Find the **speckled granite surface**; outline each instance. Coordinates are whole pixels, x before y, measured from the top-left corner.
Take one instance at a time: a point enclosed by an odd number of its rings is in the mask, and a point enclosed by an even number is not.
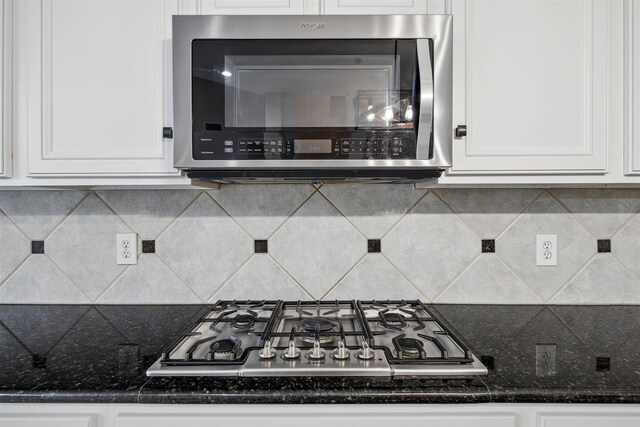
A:
[[[640,306],[522,306],[438,305],[431,308],[475,353],[493,366],[488,375],[464,380],[440,380],[373,382],[363,379],[291,378],[277,379],[147,378],[145,372],[166,345],[201,313],[203,306],[34,306],[0,305],[0,402],[245,403],[387,403],[518,402],[640,402]],[[537,344],[555,344],[557,349],[557,367],[555,375],[537,376],[535,358]],[[609,370],[596,370],[605,366],[608,358]]]

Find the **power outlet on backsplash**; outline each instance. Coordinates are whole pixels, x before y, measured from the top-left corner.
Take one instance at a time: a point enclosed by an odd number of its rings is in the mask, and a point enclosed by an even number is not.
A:
[[[536,265],[541,266],[557,266],[557,235],[536,235]]]
[[[553,376],[557,374],[556,358],[557,354],[557,348],[555,344],[536,344],[536,377],[544,377]]]
[[[117,255],[116,260],[118,265],[126,265],[137,264],[137,234],[133,233],[125,233],[123,234],[117,234],[117,238],[116,249]]]

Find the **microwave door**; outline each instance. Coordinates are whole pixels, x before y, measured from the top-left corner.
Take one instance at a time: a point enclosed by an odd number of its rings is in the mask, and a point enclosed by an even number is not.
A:
[[[433,138],[432,139],[434,95],[433,72],[431,57],[430,41],[427,39],[419,39],[416,41],[417,53],[419,88],[418,102],[419,104],[417,125],[416,154],[416,159],[429,159],[432,154],[431,150]]]

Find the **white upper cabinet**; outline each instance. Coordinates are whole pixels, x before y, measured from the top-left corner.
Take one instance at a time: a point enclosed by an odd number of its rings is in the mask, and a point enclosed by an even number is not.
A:
[[[120,1],[45,0],[25,2],[27,25],[26,47],[28,74],[27,102],[28,176],[171,176],[180,174],[173,167],[173,149],[171,141],[162,139],[162,128],[172,124],[171,97],[171,16],[179,13],[179,0],[126,0]]]
[[[292,14],[301,14],[305,13],[305,0],[197,0],[198,13],[206,15],[218,15],[231,14],[238,15],[247,14],[254,15],[275,14],[279,15]]]
[[[454,128],[458,125],[467,125],[467,136],[453,141],[453,174],[491,174],[586,173],[601,174],[607,172],[608,140],[608,9],[610,0],[558,0],[552,1],[530,0],[451,0],[454,19]]]
[[[626,174],[640,175],[640,6],[636,0],[626,0],[625,5],[625,37],[624,41],[625,47],[625,107],[625,141],[626,155],[625,170]]]
[[[427,0],[324,0],[324,12],[327,14],[356,14],[360,15],[369,14],[423,14],[428,13]]]
[[[0,0],[0,100],[0,177],[11,177],[11,171],[12,149],[11,126],[11,64],[11,35],[11,0]]]

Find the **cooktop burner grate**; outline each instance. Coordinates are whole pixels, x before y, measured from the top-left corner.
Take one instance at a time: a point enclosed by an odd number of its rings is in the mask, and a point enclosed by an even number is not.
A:
[[[158,370],[166,369],[181,373],[191,367],[205,376],[208,368],[222,375],[263,375],[270,370],[288,375],[302,372],[306,375],[332,368],[349,375],[364,375],[370,370],[376,375],[395,370],[411,376],[411,372],[432,372],[436,365],[455,367],[477,363],[469,349],[442,325],[422,302],[414,300],[325,301],[235,300],[217,302],[187,331],[172,343],[157,363]]]

